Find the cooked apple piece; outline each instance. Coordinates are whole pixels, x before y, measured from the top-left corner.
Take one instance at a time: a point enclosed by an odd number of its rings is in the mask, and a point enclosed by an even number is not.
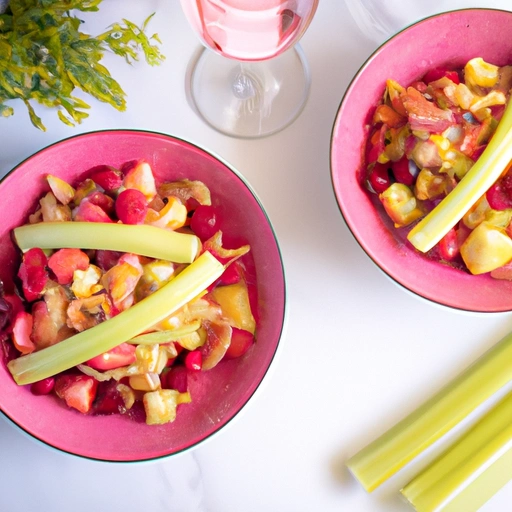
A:
[[[204,320],[203,325],[206,332],[206,341],[200,348],[202,356],[202,370],[208,370],[216,366],[221,361],[230,345],[232,333],[232,328],[227,321],[215,323]]]

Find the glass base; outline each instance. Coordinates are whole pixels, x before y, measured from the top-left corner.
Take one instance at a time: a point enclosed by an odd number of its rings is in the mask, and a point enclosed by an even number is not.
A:
[[[301,48],[297,46],[269,60],[253,62],[236,61],[219,55],[205,48],[193,63],[187,77],[187,92],[191,103],[196,111],[210,126],[229,136],[244,138],[255,138],[267,136],[283,129],[296,119],[302,110],[308,98],[311,80],[309,67]]]

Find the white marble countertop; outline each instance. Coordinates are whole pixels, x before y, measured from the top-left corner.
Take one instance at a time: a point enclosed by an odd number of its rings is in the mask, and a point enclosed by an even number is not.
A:
[[[362,251],[343,222],[331,188],[329,162],[330,135],[335,113],[351,77],[384,37],[378,30],[368,38],[353,20],[344,1],[323,0],[301,44],[311,66],[313,80],[310,98],[301,116],[284,131],[262,140],[238,140],[224,136],[207,127],[191,110],[185,98],[184,81],[187,65],[199,46],[180,9],[178,0],[105,0],[99,13],[86,15],[88,32],[97,33],[121,17],[140,22],[156,11],[149,30],[160,33],[167,61],[154,69],[142,63],[129,67],[118,57],[108,56],[106,64],[127,91],[128,111],[122,114],[94,101],[90,118],[75,130],[62,124],[53,112],[39,112],[48,129],[44,134],[31,126],[23,105],[16,105],[15,117],[0,120],[0,173],[4,173],[38,149],[76,133],[109,128],[136,128],[160,131],[186,138],[222,156],[247,178],[260,197],[274,225],[282,249],[288,284],[288,325],[275,366],[261,392],[228,428],[193,451],[151,464],[121,465],[93,462],[55,452],[31,440],[6,421],[0,421],[0,510],[69,512],[109,511],[194,512],[332,512],[405,512],[411,509],[399,498],[398,489],[408,478],[407,468],[372,495],[366,494],[345,469],[344,461],[409,412],[512,329],[512,315],[481,316],[454,312],[414,298],[391,282]],[[507,8],[509,1],[453,2],[433,0],[427,9],[423,2],[384,1],[395,16],[380,17],[397,28],[420,17],[452,7],[474,6]],[[505,487],[481,509],[485,512],[510,510],[512,484]]]

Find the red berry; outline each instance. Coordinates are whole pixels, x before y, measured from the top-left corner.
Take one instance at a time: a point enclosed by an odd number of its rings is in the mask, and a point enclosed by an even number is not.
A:
[[[55,381],[54,377],[48,377],[48,378],[35,382],[31,386],[31,392],[35,395],[45,395],[51,393],[54,387]]]
[[[194,371],[198,371],[202,369],[202,356],[201,351],[197,350],[193,350],[186,354],[185,359],[185,367],[189,370]]]
[[[439,242],[438,244],[440,256],[443,260],[450,261],[454,259],[459,255],[460,251],[460,247],[459,238],[456,229],[452,228]]]
[[[495,182],[489,189],[486,194],[486,198],[491,208],[495,210],[504,210],[512,208],[512,176],[508,172],[504,177]]]
[[[396,162],[392,162],[391,168],[394,176],[397,182],[410,186],[414,183],[416,177],[411,171],[411,167],[413,164],[405,156]]]
[[[136,189],[127,189],[119,194],[115,203],[115,210],[119,220],[125,224],[141,224],[144,222],[148,208],[147,200],[144,194],[140,191]]]
[[[216,207],[208,205],[199,205],[193,213],[190,223],[190,227],[197,236],[203,241],[207,240],[213,236],[219,230],[220,216]]]
[[[368,180],[371,187],[377,194],[380,194],[386,190],[392,183],[390,176],[389,170],[389,166],[380,163],[376,163],[371,170],[369,176]]]

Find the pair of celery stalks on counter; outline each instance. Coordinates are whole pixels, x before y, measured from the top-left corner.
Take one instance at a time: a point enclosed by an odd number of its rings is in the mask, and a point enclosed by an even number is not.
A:
[[[21,385],[32,383],[54,375],[84,362],[136,337],[170,315],[197,296],[223,274],[225,268],[211,253],[205,252],[198,257],[200,242],[195,235],[174,232],[148,225],[133,225],[81,222],[46,222],[14,228],[14,237],[22,252],[35,247],[43,249],[75,248],[112,250],[172,261],[176,263],[190,263],[185,269],[161,288],[149,296],[118,315],[87,330],[81,332],[57,344],[10,361],[8,367],[16,382]]]
[[[349,460],[347,466],[368,492],[372,491],[459,423],[494,394],[512,381],[512,332],[423,405]],[[477,510],[512,478],[512,391],[456,442],[404,487],[401,492],[418,512],[472,512]],[[483,154],[457,186],[437,207],[410,231],[408,238],[418,250],[425,252],[434,246],[463,216],[502,174],[512,160],[512,101],[510,101],[494,135]]]

